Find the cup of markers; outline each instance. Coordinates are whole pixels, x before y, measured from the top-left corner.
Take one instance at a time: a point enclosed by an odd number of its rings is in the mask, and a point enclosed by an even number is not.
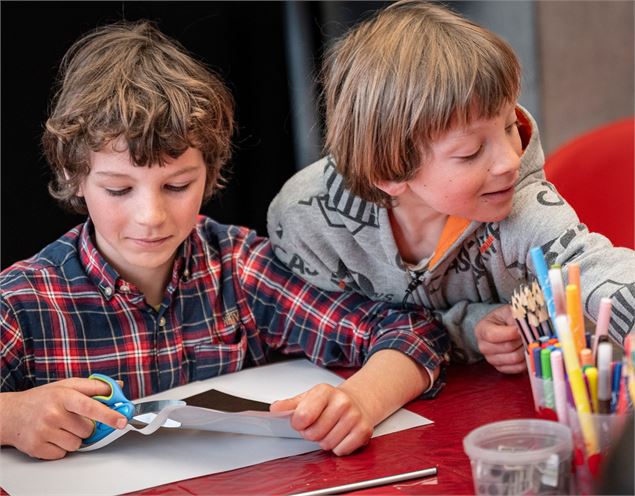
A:
[[[568,280],[566,284],[559,266],[547,267],[542,251],[539,247],[530,250],[538,280],[518,288],[512,296],[511,305],[526,352],[527,365],[537,417],[558,422],[570,427],[573,443],[574,494],[592,494],[594,484],[602,468],[602,462],[620,434],[624,421],[632,411],[635,400],[635,348],[630,335],[625,339],[623,357],[618,347],[607,340],[613,302],[608,297],[601,300],[598,319],[593,335],[585,329],[581,298],[579,267],[575,264],[568,264]]]

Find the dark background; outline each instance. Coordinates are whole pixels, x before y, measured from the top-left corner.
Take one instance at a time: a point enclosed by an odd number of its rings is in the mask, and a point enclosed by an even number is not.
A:
[[[80,35],[97,26],[122,19],[134,20],[142,18],[154,20],[165,33],[179,40],[186,48],[218,73],[230,88],[236,101],[238,131],[234,138],[235,150],[230,165],[232,171],[228,187],[203,207],[202,212],[222,222],[246,225],[266,235],[266,211],[268,204],[287,178],[296,171],[293,152],[294,137],[292,128],[286,51],[284,2],[1,2],[2,133],[1,178],[1,247],[0,264],[3,269],[17,260],[31,256],[85,218],[63,211],[47,193],[48,167],[41,153],[40,139],[59,63],[66,50]],[[307,13],[315,12],[312,36],[318,58],[322,37],[317,3],[312,2],[305,5]]]
[[[357,21],[391,2],[242,2],[47,2],[1,1],[1,123],[0,269],[4,269],[14,262],[31,256],[74,226],[84,221],[84,217],[64,212],[48,193],[49,171],[41,151],[40,140],[59,63],[65,52],[78,37],[97,26],[123,19],[134,20],[143,18],[155,21],[161,30],[181,43],[222,77],[235,96],[238,131],[234,138],[235,150],[230,164],[231,172],[228,187],[202,207],[202,212],[222,222],[248,226],[266,236],[266,211],[270,202],[286,180],[297,170],[320,157],[322,122],[314,101],[298,92],[298,73],[314,82],[323,50],[331,40]],[[299,142],[306,139],[307,129],[300,130],[294,117],[293,102],[314,114],[310,132],[316,135],[309,153],[298,153]],[[290,64],[296,64],[294,81]],[[298,68],[298,48],[303,61]],[[294,49],[295,59],[288,55]]]

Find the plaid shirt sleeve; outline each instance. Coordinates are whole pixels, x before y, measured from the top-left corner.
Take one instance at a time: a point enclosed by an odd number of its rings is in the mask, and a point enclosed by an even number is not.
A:
[[[2,296],[0,296],[0,329],[2,333],[2,338],[0,341],[0,391],[14,391],[24,389],[31,386],[26,384],[26,378],[28,374],[26,370],[27,364],[26,355],[24,349],[25,344],[14,312]]]
[[[275,257],[269,241],[252,234],[245,239],[238,269],[243,293],[256,325],[260,332],[260,339],[266,342],[267,348],[280,350],[284,353],[303,353],[314,363],[324,366],[360,367],[374,353],[386,348],[401,351],[430,372],[446,362],[450,344],[448,336],[441,324],[423,309],[403,308],[390,303],[372,301],[356,293],[328,292],[311,285],[293,274]],[[442,388],[445,374],[441,374],[440,379],[427,390],[425,397],[434,396]]]

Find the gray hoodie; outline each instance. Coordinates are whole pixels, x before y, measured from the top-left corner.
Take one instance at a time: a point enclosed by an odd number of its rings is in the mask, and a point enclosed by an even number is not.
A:
[[[289,179],[271,203],[268,213],[268,231],[277,256],[297,274],[313,284],[329,290],[355,290],[373,299],[419,304],[431,309],[443,321],[452,339],[454,360],[471,362],[482,358],[477,346],[474,331],[476,324],[499,304],[509,303],[514,289],[531,278],[534,270],[530,254],[531,247],[540,246],[549,265],[559,263],[566,274],[566,263],[576,262],[580,265],[582,294],[585,317],[595,323],[601,297],[611,297],[614,305],[608,333],[621,346],[626,335],[635,328],[635,251],[613,247],[609,240],[600,234],[590,232],[543,174],[544,158],[536,122],[525,109],[519,108],[527,122],[520,173],[510,215],[500,222],[485,223],[454,217],[449,218],[433,255],[413,267],[406,264],[399,255],[386,209],[353,196],[347,191],[331,157],[325,157],[302,170]]]

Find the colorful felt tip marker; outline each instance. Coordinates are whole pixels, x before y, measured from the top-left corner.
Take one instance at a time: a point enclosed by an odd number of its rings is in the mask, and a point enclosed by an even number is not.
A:
[[[597,363],[597,349],[601,336],[607,336],[610,320],[612,308],[612,299],[605,297],[600,300],[599,312],[595,330],[592,352],[594,361]]]
[[[564,366],[562,352],[556,349],[550,353],[551,366],[551,370],[553,381],[555,406],[559,422],[568,425],[567,400],[567,392],[565,378]]]
[[[628,406],[627,396],[626,392],[628,385],[627,361],[626,357],[622,357],[621,378],[619,386],[617,401],[615,409],[615,413],[619,415],[623,415],[626,411]]]
[[[594,366],[594,363],[591,350],[587,348],[583,348],[579,353],[580,363],[582,367],[587,366]]]
[[[611,373],[612,345],[608,342],[599,343],[597,355],[598,381],[598,412],[604,414],[610,413],[611,391]]]
[[[588,384],[590,395],[592,409],[594,413],[599,413],[598,392],[598,372],[597,368],[593,366],[588,366],[584,371],[585,376]]]
[[[615,412],[617,408],[617,404],[620,391],[622,384],[622,363],[621,361],[614,364],[612,372],[611,402],[611,413]]]
[[[544,348],[540,350],[542,379],[543,379],[544,403],[545,407],[553,409],[555,407],[551,365],[550,356],[552,351],[548,348]]]
[[[554,302],[556,316],[561,315],[566,315],[566,297],[564,284],[562,276],[562,272],[559,266],[553,266],[548,271],[548,277]]]
[[[584,317],[582,309],[581,296],[579,287],[573,284],[566,285],[566,312],[569,317],[571,331],[573,336],[576,347],[579,352],[586,347],[585,331],[584,326]]]

